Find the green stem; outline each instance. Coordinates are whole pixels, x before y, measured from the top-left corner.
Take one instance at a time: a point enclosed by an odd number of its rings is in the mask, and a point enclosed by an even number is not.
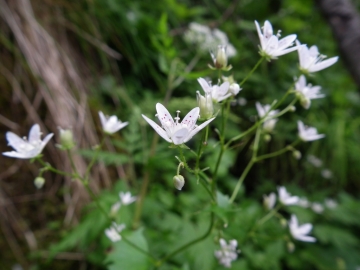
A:
[[[38,160],[41,165],[44,166],[45,169],[58,174],[64,176],[72,177],[74,176],[73,174],[58,170],[50,165],[49,163],[45,163],[39,156],[38,158],[35,159]]]
[[[275,207],[277,208],[272,209],[269,213],[259,220],[256,224],[256,228],[262,225],[278,212],[278,211],[281,207],[281,204],[279,204]]]
[[[254,72],[262,62],[264,59],[264,57],[260,58],[259,60],[247,76],[241,81],[239,85],[242,86],[247,80]]]
[[[101,150],[105,140],[105,137],[103,137],[99,145],[96,150],[95,154],[92,159],[87,168],[85,174],[85,178],[88,179],[90,172],[90,171],[94,164],[97,158],[100,151]]]
[[[204,172],[200,171],[199,173],[203,180],[202,182],[201,180],[201,183],[207,192],[210,196],[214,203],[216,202],[216,200],[213,194],[209,188],[208,189],[207,183],[208,185],[208,180],[206,174]]]
[[[230,199],[230,203],[233,203],[240,189],[242,184],[253,165],[256,163],[256,157],[259,146],[259,141],[260,137],[261,129],[259,126],[258,129],[257,129],[254,142],[253,151],[252,157],[250,161],[244,170],[239,179],[232,194]]]
[[[158,267],[162,265],[165,261],[186,249],[195,244],[207,238],[210,234],[212,230],[214,223],[214,215],[215,214],[211,213],[211,219],[210,224],[208,229],[204,235],[198,238],[193,240],[177,249],[171,253],[167,255],[159,261],[158,261],[157,265]]]
[[[293,147],[301,141],[299,140],[296,141],[282,149],[279,150],[271,153],[262,155],[257,157],[255,161],[256,162],[270,158],[278,156],[288,151],[294,150],[293,149]]]

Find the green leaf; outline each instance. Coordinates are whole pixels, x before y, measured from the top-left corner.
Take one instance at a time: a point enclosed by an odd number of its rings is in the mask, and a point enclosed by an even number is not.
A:
[[[123,241],[124,240],[114,243],[114,248],[112,252],[108,255],[105,261],[107,263],[112,263],[108,267],[109,270],[127,270],[132,269],[141,270],[145,270],[149,269],[149,257],[135,248]],[[140,248],[147,252],[148,252],[148,247],[147,242],[143,235],[143,229],[140,229],[131,233],[123,236],[129,241],[130,241]]]

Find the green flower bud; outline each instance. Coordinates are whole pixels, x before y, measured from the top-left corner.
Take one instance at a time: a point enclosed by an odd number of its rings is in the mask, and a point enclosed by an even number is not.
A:
[[[36,177],[34,181],[34,185],[35,185],[37,189],[41,189],[45,183],[45,179],[44,178],[39,176],[40,177]]]
[[[173,177],[173,180],[175,188],[179,190],[183,190],[182,189],[185,183],[184,178],[182,175],[177,175]]]
[[[287,248],[289,253],[291,253],[295,250],[295,246],[293,242],[287,242]]]
[[[211,118],[212,118],[213,114],[214,111],[212,98],[211,93],[205,93],[205,96],[202,96],[198,90],[196,93],[198,106],[200,109],[200,119],[203,120],[207,120]]]
[[[293,150],[293,154],[292,152],[294,158],[298,160],[301,159],[302,155],[300,151],[296,150],[294,152]]]
[[[60,134],[60,144],[63,149],[68,150],[66,149],[71,149],[73,148],[75,144],[73,138],[73,134],[71,130],[69,129],[63,129],[59,128]]]

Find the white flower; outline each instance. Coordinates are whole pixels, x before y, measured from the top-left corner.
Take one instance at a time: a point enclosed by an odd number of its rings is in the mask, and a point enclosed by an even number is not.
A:
[[[326,60],[323,60],[327,57],[325,56],[320,54],[318,50],[317,46],[314,45],[310,47],[310,49],[305,45],[301,45],[301,43],[300,42],[296,40],[296,44],[298,49],[299,60],[300,68],[303,72],[310,73],[316,72],[326,68],[332,65],[337,62],[338,58],[339,57],[333,57]]]
[[[327,169],[323,169],[321,172],[322,177],[326,179],[328,179],[332,178],[333,174],[331,170]]]
[[[219,260],[219,264],[223,265],[225,267],[230,268],[231,266],[231,262],[237,259],[238,255],[238,251],[236,250],[237,246],[237,241],[234,239],[229,241],[228,245],[225,240],[221,238],[219,241],[221,248],[221,249],[214,252],[215,257]]]
[[[48,134],[42,141],[41,138],[41,134],[40,128],[38,124],[34,124],[30,130],[28,140],[25,136],[23,139],[18,136],[12,132],[7,132],[6,137],[9,145],[17,151],[5,152],[1,153],[5,156],[12,157],[22,159],[28,159],[33,158],[39,155],[42,151],[45,146],[54,134],[52,133]]]
[[[318,86],[313,86],[310,84],[306,85],[306,79],[304,75],[301,75],[298,80],[295,84],[295,91],[300,100],[301,105],[306,109],[310,109],[309,108],[311,104],[311,99],[316,99],[325,97],[325,95],[319,93],[322,87]]]
[[[270,22],[266,20],[264,24],[263,31],[262,32],[258,22],[256,20],[255,23],[260,41],[260,55],[261,55],[270,59],[276,59],[277,57],[291,52],[297,50],[297,46],[291,47],[296,39],[296,34],[289,35],[279,40],[280,35],[280,31],[278,31],[277,35],[274,35],[272,26]]]
[[[112,134],[116,132],[121,129],[127,125],[128,125],[128,122],[123,122],[119,120],[118,120],[117,116],[114,115],[109,117],[105,117],[103,113],[100,111],[99,110],[99,115],[104,132],[109,133],[107,134]]]
[[[116,242],[121,240],[121,234],[120,236],[121,231],[125,229],[127,225],[123,224],[118,225],[117,223],[113,222],[112,226],[104,231],[106,232],[105,233],[108,238],[113,242]]]
[[[297,205],[304,208],[308,208],[310,206],[310,202],[305,198],[300,198],[297,203]]]
[[[229,92],[230,83],[226,81],[219,86],[217,85],[212,86],[211,83],[212,82],[207,82],[206,80],[202,78],[198,78],[198,81],[205,93],[211,93],[211,96],[214,102],[220,102],[231,96],[232,94],[233,93]]]
[[[136,201],[137,199],[137,197],[136,196],[132,196],[130,192],[125,192],[127,193],[121,192],[120,191],[119,195],[121,203],[125,205],[128,205]]]
[[[299,197],[297,196],[291,196],[291,194],[287,192],[286,188],[284,187],[278,187],[278,193],[280,202],[285,205],[293,205],[298,203],[299,199]]]
[[[214,66],[213,68],[210,64],[209,67],[212,69],[222,69],[228,71],[233,67],[230,64],[229,66],[227,65],[228,61],[227,50],[227,46],[225,45],[218,45],[217,49],[216,54],[211,50],[210,49],[210,54],[213,61]]]
[[[295,215],[291,215],[291,219],[289,222],[289,224],[290,232],[294,239],[296,239],[300,241],[309,242],[315,242],[316,240],[315,238],[307,235],[312,229],[312,224],[308,223],[299,226],[297,217]]]
[[[256,102],[256,108],[258,113],[261,118],[265,117],[265,122],[264,120],[263,126],[264,130],[268,132],[272,132],[278,119],[272,117],[278,113],[278,110],[273,110],[269,111],[271,107],[270,105],[262,105],[258,102]]]
[[[263,195],[263,203],[266,208],[266,209],[270,210],[273,209],[274,206],[276,202],[276,194],[273,192],[268,195]]]
[[[308,127],[304,125],[302,121],[298,121],[298,126],[299,136],[301,140],[306,141],[312,141],[320,139],[324,137],[326,136],[323,134],[319,134],[317,133],[317,129],[313,127]]]
[[[313,204],[312,202],[311,208],[315,213],[320,214],[324,211],[324,209],[323,205],[319,204],[321,203],[315,202]]]
[[[191,110],[184,118],[180,124],[179,121],[179,116],[180,111],[177,111],[177,116],[173,119],[167,109],[161,104],[157,102],[156,106],[157,116],[161,123],[162,127],[161,127],[153,121],[144,115],[142,116],[154,129],[161,137],[167,141],[176,145],[182,144],[188,141],[196,134],[213,120],[216,118],[212,118],[206,121],[199,126],[196,125],[196,122],[199,117],[200,109],[197,107]]]
[[[332,199],[326,199],[325,202],[325,206],[330,209],[335,209],[338,205],[336,201]]]

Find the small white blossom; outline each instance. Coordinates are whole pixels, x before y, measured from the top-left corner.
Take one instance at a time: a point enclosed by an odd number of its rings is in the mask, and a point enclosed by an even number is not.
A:
[[[299,58],[300,68],[303,72],[310,73],[316,72],[326,68],[332,65],[338,61],[338,57],[334,57],[324,60],[326,56],[320,54],[318,50],[317,46],[314,45],[310,47],[310,49],[305,45],[301,45],[300,41],[296,41],[296,46],[297,44]]]
[[[307,208],[311,205],[309,201],[305,198],[300,198],[297,203],[298,206],[305,208]]]
[[[332,199],[326,199],[325,202],[325,206],[330,209],[335,209],[338,205],[336,201]]]
[[[328,179],[332,178],[333,174],[331,170],[327,169],[323,169],[321,172],[322,177],[326,179]]]
[[[212,118],[206,121],[199,126],[196,125],[196,122],[199,117],[200,111],[199,107],[192,109],[184,118],[180,124],[179,121],[179,115],[180,111],[177,111],[177,116],[173,119],[167,109],[162,105],[162,104],[158,103],[156,104],[157,116],[161,123],[162,127],[161,127],[152,120],[147,117],[143,114],[142,116],[153,128],[162,138],[171,143],[178,145],[185,143],[188,141],[196,134],[213,120],[216,118]]]
[[[306,235],[312,230],[312,224],[308,223],[299,226],[297,217],[295,215],[291,215],[291,219],[289,222],[289,224],[290,232],[294,239],[296,239],[300,241],[309,242],[315,242],[316,240],[314,237]]]
[[[273,110],[269,111],[271,107],[270,105],[262,105],[258,102],[256,102],[256,107],[258,114],[261,118],[265,117],[265,122],[264,120],[263,126],[264,130],[268,132],[272,132],[278,120],[279,119],[273,118],[278,112],[278,110]]]
[[[232,94],[233,93],[229,92],[229,88],[230,84],[227,81],[221,84],[220,86],[216,85],[211,86],[211,82],[207,82],[206,80],[202,78],[198,78],[198,81],[205,93],[211,93],[211,96],[214,102],[220,102],[231,96]]]
[[[283,187],[278,187],[278,194],[280,202],[285,205],[293,205],[298,203],[299,199],[299,197],[297,196],[291,196],[291,194],[287,192],[286,188],[282,186]]]
[[[318,86],[313,86],[310,84],[306,84],[306,79],[304,75],[301,75],[298,80],[295,84],[295,91],[297,96],[299,97],[301,105],[306,109],[309,109],[311,102],[312,99],[317,99],[325,97],[325,95],[319,93],[322,87]]]
[[[264,24],[263,30],[262,32],[258,22],[256,20],[255,23],[256,27],[260,41],[260,55],[261,55],[270,59],[276,59],[277,57],[291,52],[297,50],[297,46],[291,47],[296,39],[296,34],[289,35],[279,40],[280,35],[280,31],[278,31],[277,35],[274,35],[272,26],[270,22],[266,20]]]
[[[263,195],[263,203],[267,210],[269,210],[273,209],[274,206],[276,202],[276,194],[273,192],[268,195]]]
[[[117,116],[114,115],[109,117],[105,117],[105,115],[100,111],[99,110],[99,115],[103,130],[107,133],[110,134],[112,134],[123,128],[127,125],[128,125],[128,122],[123,122],[119,120],[118,120]]]
[[[236,250],[237,246],[237,241],[234,239],[229,241],[228,245],[225,240],[221,238],[219,241],[221,249],[214,252],[215,257],[218,259],[219,263],[220,264],[227,268],[231,268],[231,262],[237,259],[239,251]]]
[[[105,232],[106,236],[113,242],[116,242],[121,240],[121,234],[120,236],[121,231],[125,229],[127,225],[123,224],[118,225],[117,223],[113,222],[113,224],[109,227],[111,228],[106,229]]]
[[[314,155],[310,155],[307,157],[307,161],[313,165],[313,166],[318,168],[322,166],[323,163],[322,160],[321,160],[315,156]]]
[[[313,202],[315,203],[312,203],[311,208],[315,213],[320,214],[324,211],[324,209],[323,205],[317,202]]]
[[[54,134],[52,133],[48,134],[42,141],[41,138],[41,134],[40,128],[38,124],[34,124],[30,130],[28,139],[25,137],[21,138],[12,132],[6,132],[6,136],[9,146],[13,147],[17,151],[5,152],[1,153],[5,156],[22,159],[28,159],[33,158],[39,155],[42,151],[45,146]]]
[[[301,140],[306,141],[312,141],[320,139],[325,137],[325,135],[323,134],[318,134],[317,129],[313,127],[308,127],[304,125],[302,121],[298,121],[298,126],[299,136]]]
[[[125,205],[128,205],[136,201],[137,199],[137,197],[136,196],[132,196],[130,192],[125,192],[127,193],[121,192],[119,193],[120,201],[121,203]]]

